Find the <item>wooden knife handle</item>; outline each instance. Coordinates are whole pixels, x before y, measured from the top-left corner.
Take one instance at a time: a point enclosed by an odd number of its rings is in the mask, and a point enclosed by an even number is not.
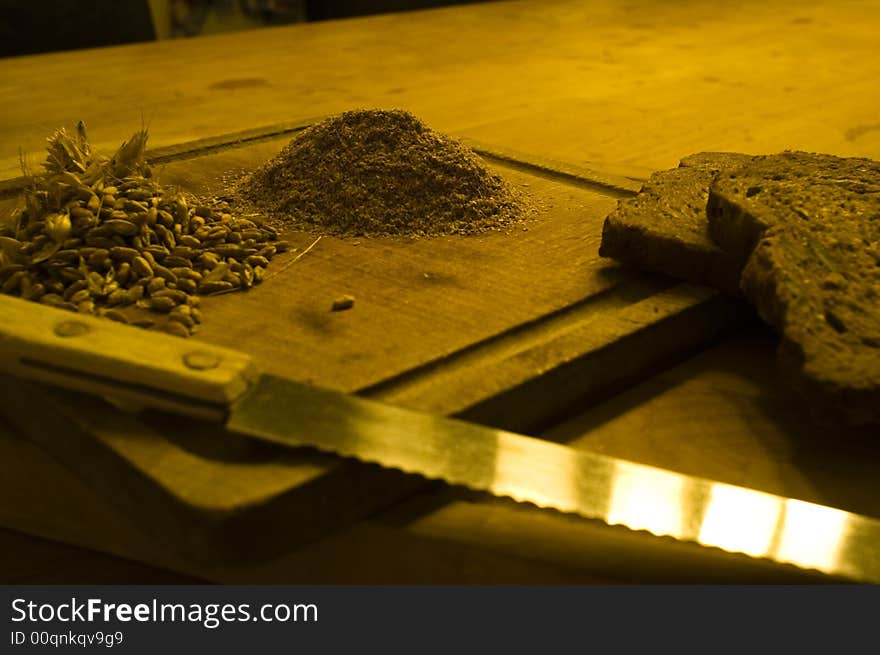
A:
[[[114,398],[136,406],[148,406],[209,418],[217,418],[223,415],[230,404],[247,391],[257,376],[257,370],[250,356],[236,351],[87,315],[83,315],[0,294],[0,363],[3,371],[13,375]]]

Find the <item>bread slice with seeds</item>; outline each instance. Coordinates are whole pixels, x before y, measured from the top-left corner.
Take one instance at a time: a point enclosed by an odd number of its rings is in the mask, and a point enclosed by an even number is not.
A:
[[[681,279],[710,285],[732,295],[739,295],[740,260],[730,256],[715,244],[709,235],[706,214],[706,206],[710,184],[719,171],[732,169],[749,161],[751,156],[737,153],[707,152],[685,157],[677,168],[653,174],[636,197],[620,200],[617,207],[605,220],[599,254],[642,270],[664,273]]]
[[[852,424],[880,422],[880,161],[798,152],[757,157],[741,167],[719,174],[711,185],[707,206],[711,238],[743,268],[740,286],[745,296],[754,304],[759,314],[781,334],[780,358],[793,379],[825,416],[839,417]]]

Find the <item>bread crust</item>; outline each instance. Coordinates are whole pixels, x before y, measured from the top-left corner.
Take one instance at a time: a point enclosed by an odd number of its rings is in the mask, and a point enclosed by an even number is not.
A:
[[[706,218],[706,205],[710,184],[719,171],[736,167],[750,160],[750,156],[737,153],[707,153],[686,156],[677,168],[653,174],[636,197],[619,201],[617,208],[605,220],[599,254],[643,270],[662,273],[693,282],[708,284],[734,296],[740,295],[739,281],[742,264],[716,245],[709,234]]]
[[[854,424],[880,422],[880,161],[800,152],[788,152],[760,157],[716,177],[710,186],[707,211],[711,239],[743,265],[740,286],[745,297],[754,304],[759,314],[781,334],[780,359],[791,380],[823,414]]]

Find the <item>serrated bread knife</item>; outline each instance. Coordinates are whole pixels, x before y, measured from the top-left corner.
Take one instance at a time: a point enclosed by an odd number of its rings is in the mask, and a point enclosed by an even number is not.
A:
[[[841,510],[642,465],[504,431],[395,407],[257,372],[251,357],[236,351],[68,312],[8,296],[0,296],[0,361],[8,374],[99,395],[142,407],[151,407],[222,422],[229,431],[289,447],[310,447],[497,496],[685,542],[821,572],[838,580],[880,583],[880,521]]]

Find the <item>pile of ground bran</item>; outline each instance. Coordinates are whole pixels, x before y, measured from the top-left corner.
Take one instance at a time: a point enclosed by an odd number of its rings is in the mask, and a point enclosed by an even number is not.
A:
[[[411,114],[401,110],[355,110],[332,117],[300,133],[275,158],[243,180],[238,192],[255,206],[287,226],[325,234],[358,236],[470,234],[501,228],[519,220],[524,213],[522,203],[502,178],[490,172],[472,151],[456,141],[433,130]]]

